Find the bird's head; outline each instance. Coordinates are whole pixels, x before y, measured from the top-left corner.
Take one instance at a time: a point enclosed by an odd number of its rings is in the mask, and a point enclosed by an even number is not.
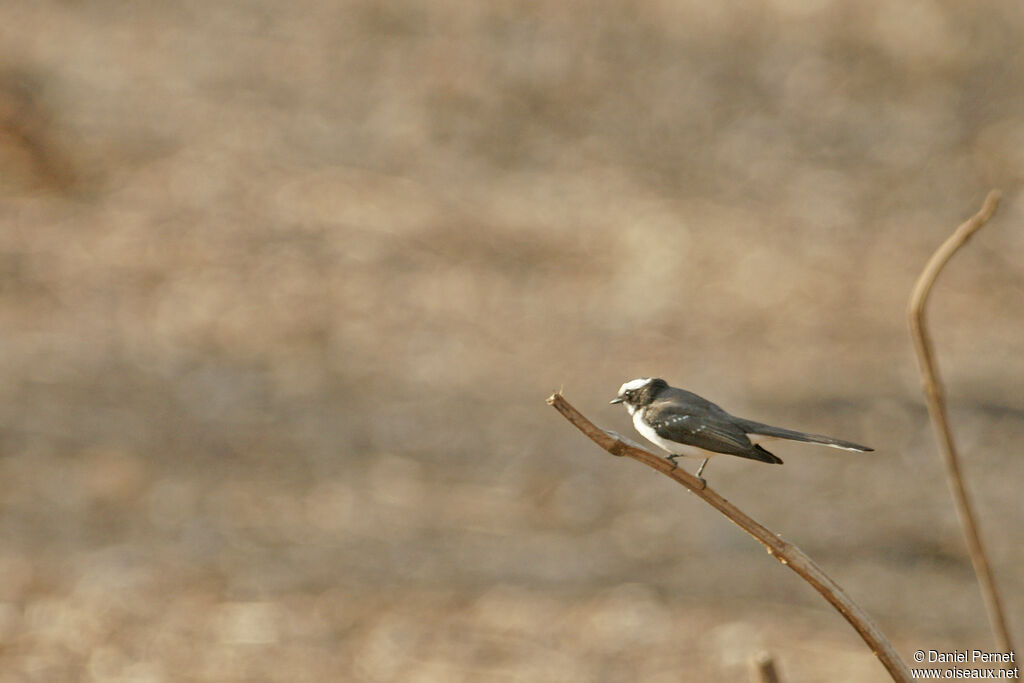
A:
[[[639,378],[624,383],[620,388],[616,397],[609,402],[613,404],[624,404],[631,416],[638,410],[650,404],[661,390],[669,386],[662,378]]]

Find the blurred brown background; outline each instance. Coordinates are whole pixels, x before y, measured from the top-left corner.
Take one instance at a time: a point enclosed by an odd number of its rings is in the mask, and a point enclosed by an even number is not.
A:
[[[731,459],[713,461],[707,475],[717,490],[814,557],[887,630],[907,659],[916,648],[994,648],[927,422],[903,313],[910,287],[927,256],[994,186],[1005,192],[998,215],[953,262],[935,289],[931,318],[966,472],[1019,642],[1023,625],[1024,335],[1019,320],[1024,290],[1024,10],[1018,2],[772,0],[722,7],[710,2],[151,2],[90,1],[0,3],[0,678],[6,681],[613,681],[746,680],[746,658],[764,647],[776,654],[787,681],[881,681],[886,674],[845,622],[810,589],[738,530],[669,480],[599,452],[543,402],[557,388],[600,425],[632,434],[625,412],[606,404],[623,380],[658,374],[748,417],[873,444],[874,455],[780,444],[784,468]]]

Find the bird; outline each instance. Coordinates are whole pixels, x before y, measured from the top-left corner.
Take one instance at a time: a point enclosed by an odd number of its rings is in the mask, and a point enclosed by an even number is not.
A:
[[[662,378],[638,378],[624,383],[610,404],[623,404],[631,416],[636,430],[648,440],[668,452],[667,458],[677,467],[676,458],[683,456],[704,458],[695,475],[703,482],[702,474],[711,456],[726,454],[774,464],[782,464],[783,460],[759,445],[767,440],[781,439],[818,444],[855,452],[869,452],[875,449],[860,444],[827,436],[781,428],[734,416],[715,404],[694,393],[671,386]]]

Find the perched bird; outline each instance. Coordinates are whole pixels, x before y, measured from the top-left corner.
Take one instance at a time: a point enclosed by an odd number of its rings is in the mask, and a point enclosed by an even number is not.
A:
[[[782,439],[819,444],[851,451],[866,452],[874,449],[859,444],[830,437],[781,428],[733,416],[717,405],[691,392],[669,386],[665,380],[658,378],[638,378],[623,384],[612,404],[624,404],[632,418],[636,430],[647,439],[671,454],[667,458],[675,464],[679,456],[690,456],[704,459],[695,475],[700,478],[710,456],[727,454],[774,464],[782,464],[782,460],[759,445],[770,439]]]

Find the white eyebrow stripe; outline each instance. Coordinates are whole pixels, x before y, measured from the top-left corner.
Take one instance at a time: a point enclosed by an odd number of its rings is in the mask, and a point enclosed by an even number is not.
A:
[[[627,391],[640,389],[648,384],[652,381],[652,378],[638,378],[624,383],[620,388],[618,393],[621,395]]]

